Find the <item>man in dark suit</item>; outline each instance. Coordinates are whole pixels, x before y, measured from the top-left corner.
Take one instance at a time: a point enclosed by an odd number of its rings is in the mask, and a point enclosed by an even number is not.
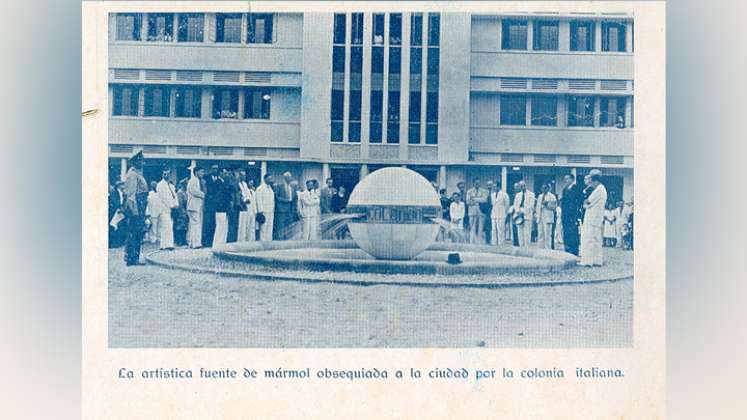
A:
[[[223,177],[224,181],[224,190],[226,195],[224,199],[226,201],[228,225],[227,242],[237,242],[238,232],[240,204],[242,203],[241,194],[239,186],[239,166],[233,166],[230,172],[226,172]]]
[[[578,256],[580,239],[579,234],[579,227],[578,223],[583,202],[583,193],[580,186],[576,184],[574,175],[568,174],[564,176],[564,187],[562,191],[561,206],[561,221],[563,228],[563,240],[566,252],[573,254]]]
[[[205,185],[205,194],[203,218],[202,241],[203,246],[207,247],[211,247],[214,239],[216,222],[216,214],[221,204],[221,199],[223,195],[223,182],[219,175],[219,169],[218,165],[212,165],[209,173],[204,177]]]
[[[123,211],[124,199],[124,181],[117,181],[109,193],[108,214],[108,221],[111,221],[117,211]],[[126,229],[126,222],[123,220],[118,223],[116,228],[110,224],[109,227],[109,248],[117,248],[122,246],[124,242]]]

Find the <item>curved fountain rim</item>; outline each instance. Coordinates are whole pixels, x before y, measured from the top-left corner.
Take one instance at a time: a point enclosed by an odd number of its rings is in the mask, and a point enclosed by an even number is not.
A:
[[[161,267],[193,273],[214,275],[227,278],[237,278],[252,281],[285,281],[308,284],[332,284],[350,286],[393,286],[435,288],[479,288],[483,289],[528,288],[605,284],[633,280],[633,273],[627,273],[623,275],[567,280],[515,281],[504,281],[456,282],[438,281],[439,276],[414,276],[432,278],[436,281],[427,281],[406,279],[389,281],[355,279],[338,277],[330,278],[310,276],[306,273],[301,274],[293,272],[275,272],[263,270],[237,270],[221,268],[212,268],[198,265],[172,262],[159,258],[160,255],[169,255],[161,250],[155,250],[144,257],[149,264]],[[334,274],[345,274],[345,272],[338,272]]]
[[[576,257],[560,251],[520,248],[510,246],[498,247],[485,245],[463,244],[446,244],[435,242],[428,247],[427,251],[460,252],[469,252],[531,258],[536,261],[514,261],[495,263],[489,261],[479,262],[469,261],[452,265],[444,261],[357,259],[338,259],[326,257],[308,258],[300,260],[292,256],[284,255],[269,256],[255,254],[264,251],[299,249],[359,249],[354,241],[320,240],[318,241],[282,241],[230,243],[213,250],[213,255],[220,259],[236,261],[278,269],[323,272],[328,271],[373,274],[401,274],[422,276],[433,275],[497,275],[533,273],[540,272],[544,273],[566,269],[576,263]]]

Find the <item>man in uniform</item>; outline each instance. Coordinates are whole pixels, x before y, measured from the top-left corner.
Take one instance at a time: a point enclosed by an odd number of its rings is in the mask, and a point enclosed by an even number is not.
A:
[[[144,235],[147,229],[145,215],[147,203],[147,198],[149,190],[147,183],[142,173],[144,162],[144,157],[142,151],[138,151],[129,159],[128,163],[130,167],[127,172],[125,180],[125,186],[124,190],[125,200],[124,208],[127,219],[127,234],[124,257],[126,265],[130,266],[135,265],[144,265],[140,260],[140,254]]]

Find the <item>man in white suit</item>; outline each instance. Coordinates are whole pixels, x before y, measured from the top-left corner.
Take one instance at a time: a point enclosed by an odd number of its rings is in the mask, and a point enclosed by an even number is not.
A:
[[[159,245],[162,250],[174,250],[174,235],[172,215],[172,210],[179,205],[175,187],[170,181],[170,170],[164,169],[162,173],[162,178],[157,185],[156,192],[161,202],[158,226],[159,230]]]
[[[601,182],[601,171],[594,169],[589,174],[591,192],[589,196],[584,202],[583,206],[585,210],[581,235],[580,260],[579,264],[585,266],[603,266],[603,223],[606,201],[607,203],[607,192],[605,187]]]
[[[303,229],[302,240],[318,240],[320,235],[320,222],[321,210],[320,205],[321,201],[317,181],[314,179],[306,181],[306,190],[299,193],[299,210],[303,223]]]
[[[535,200],[534,192],[526,190],[525,181],[519,181],[516,185],[517,191],[514,197],[513,208],[514,210],[513,221],[516,227],[518,246],[523,247],[528,247],[531,241],[532,220],[534,216]]]
[[[246,180],[246,172],[242,168],[239,172],[239,186],[242,202],[241,210],[239,216],[238,241],[256,241],[256,203],[254,185],[254,180]]]
[[[553,227],[556,222],[557,197],[551,192],[549,183],[541,186],[541,193],[537,200],[535,215],[537,219],[538,232],[537,239],[539,246],[547,249],[551,249],[553,245],[553,237],[554,231]]]
[[[205,194],[202,186],[202,182],[205,172],[203,168],[197,167],[192,170],[192,175],[187,185],[187,210],[189,219],[188,236],[188,246],[191,248],[202,248],[202,225]]]
[[[263,181],[257,189],[255,193],[255,198],[257,205],[257,215],[262,214],[262,218],[264,218],[264,222],[259,225],[259,241],[272,241],[275,205],[275,195],[272,187],[273,181],[271,174],[266,174]]]
[[[509,196],[502,190],[501,181],[496,181],[495,187],[490,194],[491,212],[490,216],[491,220],[491,245],[502,245],[505,238],[505,220],[509,205]]]

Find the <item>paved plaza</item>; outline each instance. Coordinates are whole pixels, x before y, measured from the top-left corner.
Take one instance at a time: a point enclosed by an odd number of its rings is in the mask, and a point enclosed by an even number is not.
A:
[[[545,287],[473,288],[441,288],[382,285],[358,286],[335,284],[311,284],[294,281],[273,281],[192,273],[153,266],[125,267],[121,249],[112,249],[109,256],[109,346],[114,347],[247,347],[269,348],[390,347],[630,347],[633,340],[633,279],[616,282]],[[632,271],[633,252],[605,248],[608,258],[619,264],[629,264]],[[145,255],[155,250],[145,246]]]

